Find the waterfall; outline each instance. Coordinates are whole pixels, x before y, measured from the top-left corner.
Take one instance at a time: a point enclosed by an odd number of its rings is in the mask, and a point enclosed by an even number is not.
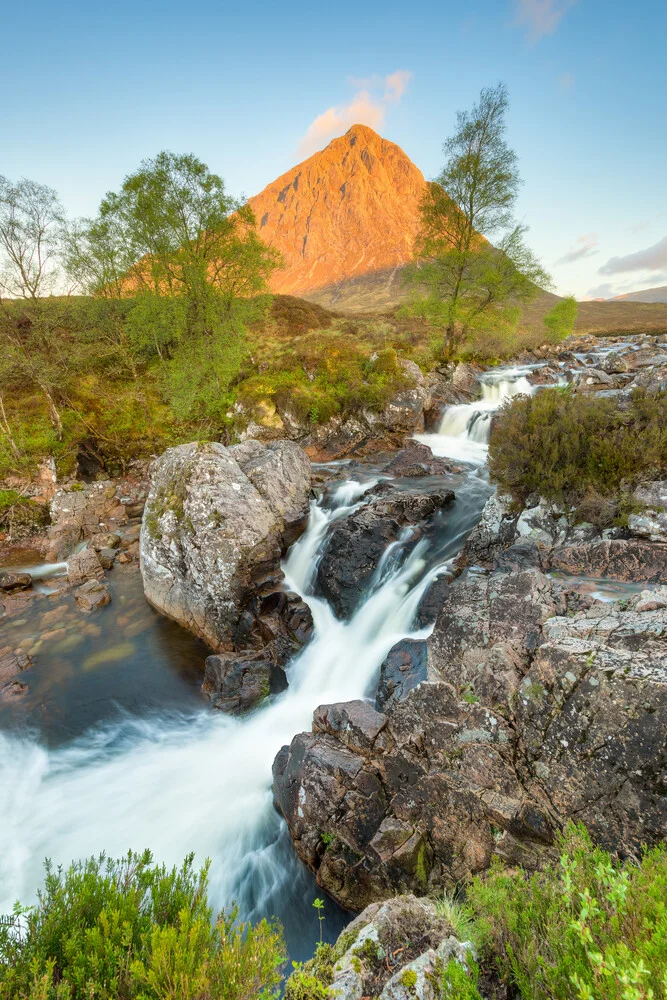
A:
[[[104,850],[113,857],[149,846],[158,860],[179,863],[187,852],[195,851],[198,862],[211,857],[211,901],[216,910],[236,899],[246,919],[276,914],[284,921],[293,959],[308,956],[316,936],[317,919],[310,905],[317,892],[311,875],[298,863],[283,822],[272,804],[271,769],[275,755],[295,734],[310,729],[314,709],[320,704],[362,698],[372,693],[380,663],[399,638],[426,633],[412,630],[416,611],[429,582],[446,569],[477,518],[489,489],[478,479],[463,485],[456,503],[449,509],[438,540],[410,546],[407,535],[399,540],[378,569],[369,591],[350,621],[338,621],[326,602],[312,594],[313,571],[330,525],[353,508],[376,481],[342,483],[325,501],[313,502],[307,529],[291,550],[284,566],[287,583],[309,602],[316,627],[313,639],[288,666],[289,689],[243,719],[208,710],[111,721],[65,746],[48,750],[33,735],[0,734],[0,913],[9,912],[16,899],[30,903],[41,880],[44,857],[63,864]],[[331,905],[326,929],[331,937],[340,930],[344,917]]]
[[[437,432],[416,435],[417,440],[428,445],[436,455],[479,466],[484,464],[487,457],[492,418],[505,400],[520,394],[530,395],[535,390],[525,377],[530,368],[506,368],[490,373],[486,372],[481,380],[481,399],[470,403],[448,406],[444,412]]]

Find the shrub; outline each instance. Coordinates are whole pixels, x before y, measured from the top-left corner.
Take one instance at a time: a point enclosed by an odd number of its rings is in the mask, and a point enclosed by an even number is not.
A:
[[[573,332],[578,312],[578,305],[576,299],[572,296],[568,296],[557,303],[544,317],[543,321],[549,341],[553,343],[557,343],[564,339]]]
[[[214,925],[206,894],[208,865],[196,872],[190,855],[179,869],[156,865],[148,851],[140,855],[131,853],[119,861],[102,856],[73,864],[66,872],[46,861],[45,883],[34,908],[15,908],[14,925],[0,924],[0,1000],[77,1000],[94,996],[103,1000],[244,1000],[277,997],[285,955],[282,933],[277,925],[263,921],[253,927],[238,922],[235,908],[222,913]]]
[[[455,959],[451,959],[440,973],[440,1000],[483,1000],[477,988],[477,983],[479,971],[472,959],[468,957],[469,970],[465,968]]]
[[[610,397],[594,398],[565,391],[546,390],[530,397],[519,396],[503,408],[494,424],[490,441],[490,470],[492,478],[521,504],[535,491],[548,500],[578,506],[587,496],[621,500],[622,495],[643,479],[658,479],[667,474],[667,391],[649,394],[642,390],[634,390],[629,401]]]
[[[469,899],[477,913],[481,933],[500,973],[518,987],[522,1000],[663,1000],[667,995],[667,851],[663,846],[645,852],[641,860],[618,863],[604,850],[593,847],[583,827],[570,825],[562,836],[560,861],[533,875],[496,870],[484,878],[477,878],[469,890]]]

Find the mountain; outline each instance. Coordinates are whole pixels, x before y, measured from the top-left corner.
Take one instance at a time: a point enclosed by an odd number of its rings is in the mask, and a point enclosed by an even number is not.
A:
[[[283,253],[285,267],[273,275],[272,291],[305,297],[333,305],[341,295],[348,300],[357,286],[363,298],[387,298],[395,299],[400,285],[398,270],[410,261],[419,219],[419,205],[426,183],[421,172],[398,146],[384,139],[366,125],[355,125],[325,148],[286,173],[248,201],[256,216],[260,237]],[[368,301],[365,306],[380,304]]]
[[[618,301],[652,303],[667,303],[667,285],[624,294],[616,296],[608,301]]]

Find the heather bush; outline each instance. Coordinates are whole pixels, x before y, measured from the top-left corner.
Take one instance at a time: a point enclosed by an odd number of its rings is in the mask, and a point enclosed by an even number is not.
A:
[[[562,836],[560,860],[535,874],[497,869],[475,880],[469,891],[469,901],[476,912],[480,934],[485,943],[486,956],[506,980],[517,986],[522,1000],[663,1000],[667,995],[667,852],[663,846],[646,851],[639,860],[616,861],[605,850],[593,846],[583,827],[570,825]]]
[[[177,1000],[267,1000],[278,995],[285,955],[282,932],[276,924],[263,921],[252,927],[238,922],[236,909],[223,912],[214,923],[207,899],[208,864],[197,872],[190,855],[179,869],[155,864],[149,852],[114,860],[102,856],[75,863],[66,871],[47,862],[44,886],[34,907],[16,907],[13,919],[0,923],[0,1000]]]
[[[651,394],[635,389],[629,400],[616,397],[592,397],[559,390],[546,390],[530,397],[516,397],[503,408],[495,421],[490,441],[490,470],[492,478],[522,504],[531,493],[537,493],[549,500],[577,507],[584,503],[584,509],[602,498],[613,499],[621,512],[628,501],[628,491],[641,480],[664,478],[667,473],[667,390]],[[603,513],[609,523],[609,508]]]

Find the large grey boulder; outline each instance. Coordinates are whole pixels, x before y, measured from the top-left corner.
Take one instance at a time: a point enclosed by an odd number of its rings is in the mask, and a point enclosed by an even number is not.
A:
[[[234,632],[240,621],[243,604],[261,582],[278,574],[281,551],[296,537],[307,513],[310,489],[310,462],[301,448],[292,441],[260,442],[248,441],[230,448],[216,443],[191,443],[169,449],[152,466],[149,493],[144,511],[140,541],[140,563],[146,597],[155,608],[194,632],[216,650],[232,648]]]

